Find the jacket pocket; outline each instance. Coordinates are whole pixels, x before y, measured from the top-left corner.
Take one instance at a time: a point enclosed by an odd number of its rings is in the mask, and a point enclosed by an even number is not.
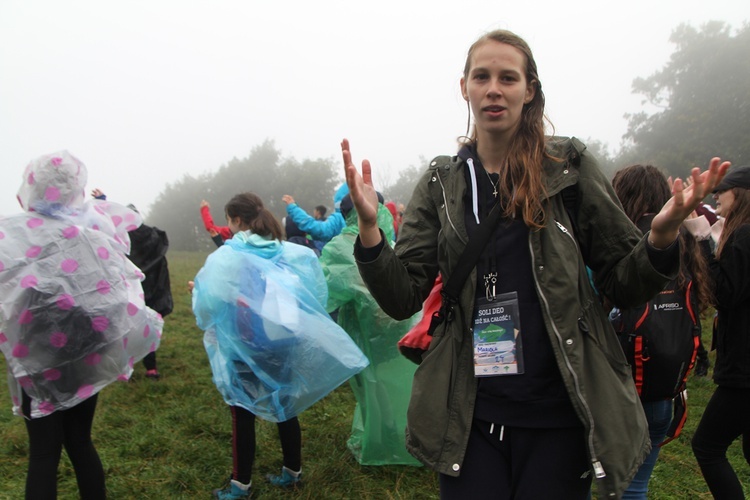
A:
[[[590,303],[589,307],[584,308],[578,321],[579,329],[584,337],[589,340],[606,359],[614,371],[623,378],[632,379],[632,373],[619,341],[615,332],[609,321],[604,315],[603,311],[596,310],[600,307],[596,304]]]

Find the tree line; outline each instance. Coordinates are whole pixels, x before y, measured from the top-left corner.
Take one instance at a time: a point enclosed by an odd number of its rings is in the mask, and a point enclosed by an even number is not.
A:
[[[635,163],[656,165],[670,175],[685,178],[693,166],[705,166],[713,155],[718,155],[736,165],[750,164],[750,57],[750,26],[746,23],[737,30],[722,22],[711,21],[698,28],[685,24],[678,26],[669,38],[675,49],[667,63],[652,75],[633,79],[632,92],[643,97],[642,104],[657,111],[650,113],[643,109],[627,114],[628,128],[617,150],[611,154],[607,145],[593,137],[583,140],[599,160],[603,170],[610,178],[617,169]],[[332,194],[342,182],[339,163],[331,159],[305,159],[283,158],[271,139],[253,148],[245,159],[234,158],[214,172],[195,177],[188,175],[166,186],[148,210],[147,223],[167,230],[172,249],[194,251],[211,249],[213,244],[202,225],[199,214],[200,200],[207,199],[218,224],[224,224],[223,206],[229,198],[241,190],[252,190],[263,199],[270,211],[280,219],[285,216],[285,205],[281,200],[282,194],[292,194],[299,205],[311,213],[314,206],[322,204],[333,210]],[[427,160],[420,157],[420,164],[402,168],[394,182],[379,187],[385,198],[407,204],[414,186],[427,166]],[[243,180],[238,190],[238,178]]]

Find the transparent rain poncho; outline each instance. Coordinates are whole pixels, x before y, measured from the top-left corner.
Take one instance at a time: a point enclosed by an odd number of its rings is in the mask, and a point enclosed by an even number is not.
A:
[[[303,246],[264,238],[243,230],[210,255],[195,279],[193,294],[193,309],[199,327],[205,331],[204,342],[213,373],[213,381],[227,404],[242,407],[267,421],[282,422],[296,416],[368,365],[367,359],[346,333],[330,318],[324,307],[327,297],[327,288],[318,260],[313,251]]]
[[[353,254],[353,250],[358,231],[356,211],[352,209],[347,215],[347,224],[343,231],[324,246],[321,261],[329,290],[328,310],[332,312],[338,310],[338,322],[348,333],[369,359],[371,365],[350,380],[357,403],[354,410],[351,435],[347,445],[359,463],[365,465],[382,465],[395,464],[420,465],[419,461],[410,455],[405,448],[406,414],[416,365],[399,354],[397,343],[416,321],[417,317],[403,321],[396,321],[385,314],[368,291],[358,271]],[[380,205],[378,213],[378,225],[385,232],[387,242],[392,241],[394,232],[392,216],[386,207]]]
[[[0,347],[8,363],[8,378],[14,412],[21,415],[21,389],[31,397],[31,418],[43,417],[57,410],[73,407],[114,381],[129,379],[134,364],[159,346],[163,321],[157,313],[145,306],[141,284],[144,275],[126,257],[130,244],[127,232],[141,225],[140,215],[124,206],[100,200],[85,201],[86,166],[65,150],[33,160],[26,168],[17,199],[26,213],[0,218]]]

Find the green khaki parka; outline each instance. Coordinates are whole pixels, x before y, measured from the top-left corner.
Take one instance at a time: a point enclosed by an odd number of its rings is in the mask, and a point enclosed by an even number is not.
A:
[[[550,341],[570,399],[585,429],[586,446],[600,498],[620,498],[650,449],[648,427],[624,354],[588,277],[586,266],[593,270],[598,290],[620,307],[635,306],[655,295],[676,275],[680,263],[676,259],[669,275],[660,274],[650,263],[647,253],[647,240],[624,213],[609,183],[583,144],[576,139],[550,138],[547,145],[552,156],[560,161],[545,160],[543,167],[548,198],[544,200],[545,226],[528,233],[535,284]],[[439,271],[447,282],[469,239],[464,222],[465,162],[455,157],[436,157],[416,187],[408,206],[395,250],[386,245],[375,260],[357,263],[363,278],[383,310],[396,319],[406,319],[421,309]],[[407,447],[414,456],[439,473],[459,476],[470,432],[478,383],[473,373],[472,316],[476,287],[476,269],[463,286],[452,320],[439,326],[416,372],[408,412]],[[575,225],[571,222],[560,191],[577,183]]]

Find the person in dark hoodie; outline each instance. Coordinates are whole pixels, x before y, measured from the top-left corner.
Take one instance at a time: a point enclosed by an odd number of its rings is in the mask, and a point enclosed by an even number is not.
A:
[[[473,125],[457,154],[441,155],[429,164],[411,196],[395,248],[391,247],[377,224],[378,206],[370,161],[363,160],[361,171],[353,164],[349,141],[342,140],[342,159],[360,230],[353,252],[362,278],[382,309],[395,319],[404,319],[421,310],[438,274],[461,290],[446,300],[442,318],[415,374],[407,418],[406,445],[411,454],[439,473],[441,499],[481,498],[491,491],[493,498],[588,498],[592,476],[597,477],[597,493],[602,499],[619,498],[650,449],[648,429],[622,350],[589,283],[587,268],[593,271],[597,288],[620,307],[639,304],[661,290],[677,273],[680,258],[677,236],[682,222],[719,182],[730,164],[713,157],[706,172],[692,168],[693,185],[685,188],[682,179],[674,180],[674,196],[652,221],[651,230],[644,236],[623,212],[595,158],[578,139],[545,137],[545,100],[535,60],[526,42],[512,32],[497,30],[481,36],[468,51],[460,86]],[[467,246],[479,255],[461,272]],[[573,216],[565,210],[568,193],[577,197]],[[472,236],[484,233],[490,243],[478,245]],[[502,337],[519,330],[518,343]]]
[[[142,282],[146,305],[164,317],[170,314],[173,308],[168,262],[166,256],[169,246],[169,242],[166,232],[158,228],[144,223],[128,233],[131,241],[131,250],[128,258],[141,270],[145,277]],[[157,367],[156,352],[152,351],[143,358],[143,362],[146,369],[146,377],[157,381],[161,376]],[[106,199],[106,195],[100,189],[93,189],[92,196],[97,199]],[[139,213],[135,205],[129,204],[128,208]]]

